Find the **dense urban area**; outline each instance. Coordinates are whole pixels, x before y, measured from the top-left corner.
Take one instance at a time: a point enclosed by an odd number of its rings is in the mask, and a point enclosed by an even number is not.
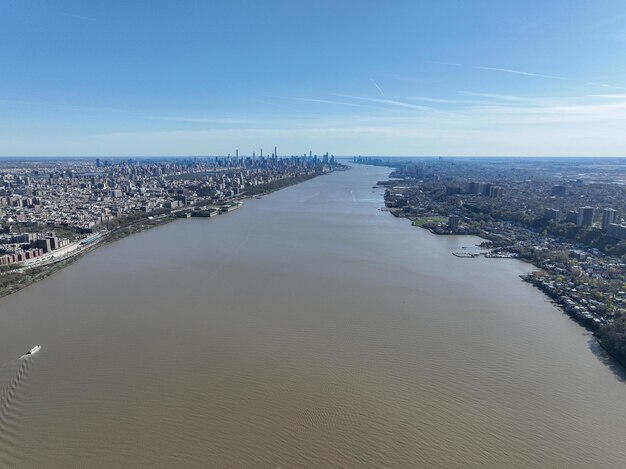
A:
[[[405,160],[355,157],[353,163],[381,165],[394,168],[389,181],[382,181],[378,184],[385,187],[385,206],[396,216],[411,219],[414,225],[425,228],[436,234],[472,234],[484,238],[482,251],[454,252],[459,257],[518,258],[532,263],[540,269],[522,277],[543,291],[573,319],[593,331],[603,347],[622,364],[626,366],[626,225],[621,220],[626,211],[626,167],[622,159],[574,158],[500,158],[431,158]]]
[[[263,194],[343,167],[327,154],[279,158],[275,150],[270,156],[239,157],[238,152],[234,157],[151,159],[42,159],[38,158],[7,160],[0,162],[0,296],[11,293],[50,273],[101,243],[181,217],[209,217],[228,212],[240,207],[244,198]]]

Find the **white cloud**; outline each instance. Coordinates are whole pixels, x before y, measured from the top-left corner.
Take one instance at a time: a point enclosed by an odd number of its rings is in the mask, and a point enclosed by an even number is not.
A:
[[[299,101],[306,102],[326,104],[354,107],[375,109],[378,107],[357,103],[353,103],[341,101],[322,99],[311,98],[297,97],[284,97],[276,96],[279,98]]]
[[[491,67],[477,66],[472,66],[473,69],[477,69],[481,70],[501,72],[519,75],[527,76],[562,80],[566,78],[558,76],[548,75],[517,70]]]
[[[134,125],[138,122],[120,119],[113,131],[87,135],[79,127],[75,129],[66,122],[57,129],[48,124],[41,128],[0,127],[3,154],[8,155],[200,155],[233,153],[236,147],[243,154],[277,145],[283,154],[300,154],[311,149],[319,153],[327,151],[335,154],[444,155],[624,155],[626,145],[626,94],[621,93],[547,97],[499,94],[481,90],[458,92],[469,99],[421,96],[401,99],[375,98],[341,95],[341,100],[302,97],[280,98],[325,106],[329,112],[312,115],[301,108],[295,116],[290,113],[238,119],[232,115],[200,117],[196,115],[144,115],[139,128]],[[352,111],[345,115],[333,106],[344,106]],[[414,102],[427,102],[433,106],[422,106]],[[175,122],[177,130],[166,124]]]
[[[338,97],[346,98],[376,103],[391,106],[421,111],[433,111],[434,108],[426,106],[417,105],[400,101],[389,99],[383,99],[363,97],[344,95],[337,94]]]
[[[231,124],[242,124],[252,122],[248,119],[224,118],[219,118],[184,116],[149,116],[149,119],[155,120],[177,122],[199,123],[202,124],[222,124],[226,125]]]
[[[381,88],[378,84],[377,82],[370,78],[370,80],[375,87],[380,93],[383,97],[384,98],[386,98],[385,94]]]

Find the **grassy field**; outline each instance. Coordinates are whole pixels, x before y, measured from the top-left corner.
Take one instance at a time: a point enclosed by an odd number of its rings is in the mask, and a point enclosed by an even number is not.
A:
[[[427,217],[423,217],[417,218],[412,221],[413,226],[417,226],[420,227],[429,224],[445,223],[447,222],[447,218],[446,217],[436,216],[429,216]]]

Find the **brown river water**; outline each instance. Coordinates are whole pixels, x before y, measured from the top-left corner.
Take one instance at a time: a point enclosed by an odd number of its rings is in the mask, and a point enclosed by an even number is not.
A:
[[[326,175],[246,203],[243,209],[217,218],[180,220],[99,248],[48,278],[0,301],[0,467],[284,467],[493,467],[626,468],[626,382],[623,372],[600,351],[591,336],[518,277],[532,267],[516,260],[455,258],[451,252],[480,242],[477,238],[435,236],[383,211],[382,190],[371,187],[388,174],[389,169],[359,166],[349,171]],[[36,344],[42,350],[32,358],[18,358]]]

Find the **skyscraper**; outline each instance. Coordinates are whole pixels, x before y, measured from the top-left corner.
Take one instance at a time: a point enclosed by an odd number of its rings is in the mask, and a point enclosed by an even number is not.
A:
[[[594,207],[587,206],[585,207],[580,207],[578,212],[577,225],[578,227],[587,226],[592,226],[595,213]]]
[[[605,208],[603,211],[602,222],[602,229],[604,230],[608,230],[609,225],[615,223],[616,223],[617,213],[617,211],[613,209],[609,208]]]

